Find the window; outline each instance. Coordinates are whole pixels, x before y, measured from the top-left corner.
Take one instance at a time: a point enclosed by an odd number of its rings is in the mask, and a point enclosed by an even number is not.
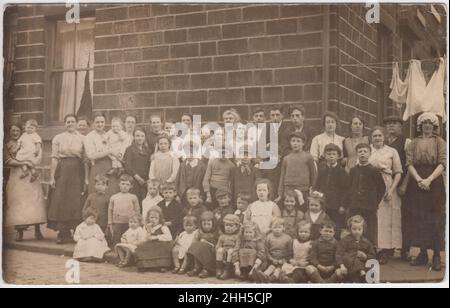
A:
[[[49,123],[61,122],[66,114],[73,113],[80,115],[90,116],[92,108],[93,78],[94,56],[94,37],[95,17],[80,18],[80,23],[68,23],[64,20],[59,20],[51,22],[49,31],[50,35],[49,70],[49,87],[47,95],[47,119]]]

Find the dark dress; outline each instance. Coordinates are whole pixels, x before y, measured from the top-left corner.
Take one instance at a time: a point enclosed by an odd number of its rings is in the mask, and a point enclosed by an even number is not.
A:
[[[166,268],[172,266],[172,253],[173,241],[146,241],[146,242],[139,244],[136,249],[135,252],[136,265],[139,270],[157,268]],[[156,236],[163,235],[163,231],[161,227],[153,231],[152,236]]]
[[[66,231],[75,228],[81,222],[83,206],[81,196],[83,189],[84,180],[83,141],[85,137],[78,133],[73,134],[65,132],[54,137],[52,143],[52,158],[58,159],[58,163],[55,172],[55,187],[50,194],[50,203],[48,211],[48,228],[58,231]]]
[[[377,243],[377,214],[378,206],[381,201],[386,190],[385,184],[381,174],[376,168],[369,164],[364,166],[358,164],[350,170],[349,181],[349,216],[360,215],[366,220],[367,226],[365,236],[373,243]]]
[[[150,165],[150,152],[147,146],[143,146],[142,150],[134,143],[126,149],[124,156],[124,166],[125,172],[134,178],[135,175],[139,175],[143,180],[147,181],[149,173]],[[146,184],[141,186],[137,181],[133,179],[132,187],[130,192],[138,197],[139,202],[142,207],[142,200],[146,197],[147,193],[147,189]]]
[[[367,239],[363,237],[358,242],[352,235],[348,235],[339,242],[337,249],[336,256],[337,266],[340,266],[341,264],[345,265],[348,270],[348,274],[350,278],[354,279],[359,277],[359,272],[366,269],[366,264],[367,260],[374,259],[376,258],[376,252],[374,247],[372,243]],[[358,251],[362,251],[366,254],[368,258],[364,261],[359,259],[357,256]]]
[[[409,204],[411,211],[413,225],[411,237],[412,245],[422,248],[430,248],[435,251],[439,251],[443,248],[442,245],[445,232],[445,206],[446,196],[443,176],[440,176],[431,183],[429,191],[422,190],[414,179],[410,179],[408,188],[409,200]],[[434,137],[430,138],[415,138],[408,146],[406,156],[406,166],[413,165],[420,177],[424,179],[431,175],[438,165],[446,166],[446,143],[441,137]]]
[[[210,272],[214,272],[216,268],[216,255],[215,246],[217,242],[218,238],[217,232],[209,233],[205,233],[201,230],[199,230],[197,236],[192,244],[188,250],[188,254],[192,255],[195,259],[197,261],[202,265],[204,269],[208,270]],[[207,241],[209,243],[201,242],[202,239]]]
[[[338,229],[338,231],[346,227],[346,218],[345,214],[339,214],[339,208],[342,207],[347,208],[348,186],[348,175],[345,170],[338,164],[337,166],[333,167],[326,165],[319,171],[317,180],[313,190],[324,193],[326,197],[326,208],[325,210],[330,217],[335,223]]]

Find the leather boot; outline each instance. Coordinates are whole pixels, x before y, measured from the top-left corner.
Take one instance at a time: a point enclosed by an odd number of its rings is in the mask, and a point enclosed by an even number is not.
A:
[[[226,263],[224,272],[223,273],[220,277],[221,280],[227,280],[231,278],[232,278],[233,268],[233,264],[229,263]]]
[[[411,261],[411,266],[422,266],[427,265],[429,260],[428,259],[428,255],[426,250],[421,250],[419,254],[416,258]]]
[[[432,265],[432,270],[435,271],[442,271],[441,258],[439,253],[435,253],[433,256]]]
[[[220,277],[221,277],[223,273],[223,269],[224,265],[222,261],[217,261],[216,264],[216,278],[220,279]]]
[[[39,225],[35,225],[35,239],[39,241],[42,241],[44,238],[41,232],[40,227]]]

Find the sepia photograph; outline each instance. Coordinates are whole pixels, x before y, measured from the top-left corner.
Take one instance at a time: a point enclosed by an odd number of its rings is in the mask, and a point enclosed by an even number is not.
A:
[[[54,1],[44,4],[10,1],[2,1],[3,105],[3,159],[1,287],[92,286],[138,285],[160,287],[176,286],[286,288],[337,286],[368,287],[396,285],[448,287],[448,120],[448,1],[396,2],[248,2],[212,1],[151,3]],[[264,292],[260,298],[247,294],[247,300],[269,302],[272,295]],[[187,302],[192,294],[187,293],[176,300]]]

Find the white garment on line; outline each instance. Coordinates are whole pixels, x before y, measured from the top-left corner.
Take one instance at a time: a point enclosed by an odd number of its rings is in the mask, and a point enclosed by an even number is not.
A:
[[[440,64],[438,69],[433,74],[428,84],[426,82],[421,66],[421,60],[411,60],[407,75],[404,82],[401,81],[399,74],[398,63],[395,63],[393,67],[393,75],[391,83],[391,87],[392,91],[389,97],[396,102],[401,104],[406,103],[406,108],[403,117],[403,121],[414,115],[421,112],[431,112],[442,117],[443,121],[446,121],[445,101],[444,96],[445,62],[444,58],[440,58]],[[405,91],[406,93],[406,102],[405,100]]]
[[[405,104],[406,102],[407,95],[408,91],[408,83],[402,80],[401,79],[400,75],[398,62],[394,62],[392,70],[393,70],[392,79],[390,85],[390,89],[392,90],[389,96],[390,99],[399,104]],[[408,75],[407,77],[405,80],[408,80]],[[408,72],[409,74],[409,69]]]

